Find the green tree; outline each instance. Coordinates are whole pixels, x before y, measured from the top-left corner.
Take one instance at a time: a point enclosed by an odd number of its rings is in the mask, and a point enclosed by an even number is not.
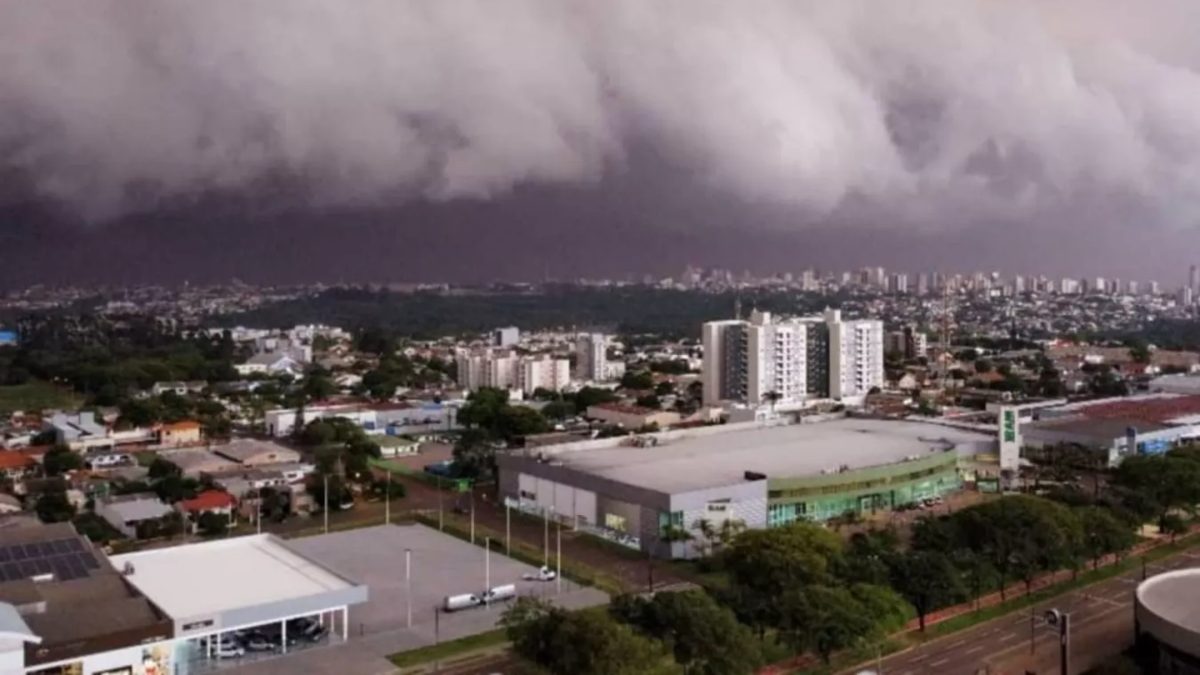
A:
[[[513,645],[513,652],[552,673],[569,673],[581,675],[662,675],[682,673],[660,643],[637,634],[628,626],[618,622],[601,608],[569,612],[530,597],[521,597],[503,614],[501,623]]]
[[[1136,536],[1127,523],[1121,521],[1107,508],[1095,506],[1085,506],[1076,510],[1082,530],[1082,541],[1081,554],[1091,560],[1094,568],[1098,567],[1099,561],[1104,555],[1125,553],[1136,543]]]
[[[688,673],[700,675],[736,675],[754,673],[761,664],[762,656],[757,643],[749,629],[738,622],[732,611],[716,602],[704,591],[693,590],[680,592],[659,592],[650,600],[637,596],[620,596],[614,600],[611,610],[618,619],[633,626],[646,635],[668,645],[676,661]]]
[[[797,587],[790,589],[778,598],[781,617],[779,629],[782,641],[797,651],[812,651],[817,653],[825,664],[829,664],[833,652],[853,646],[876,631],[876,625],[867,614],[867,609],[845,588],[817,584]]]
[[[148,468],[148,477],[152,480],[157,480],[172,476],[177,477],[182,476],[182,471],[179,466],[162,457],[154,457]]]
[[[208,537],[216,537],[225,535],[228,530],[230,522],[227,514],[212,512],[205,512],[200,514],[197,520],[197,525],[201,534]]]
[[[908,552],[895,558],[892,563],[892,585],[916,610],[920,628],[924,633],[926,617],[930,611],[960,601],[966,594],[959,571],[954,566],[947,555],[937,551],[923,551],[918,550]]]
[[[620,381],[621,388],[629,390],[649,390],[654,388],[654,381],[652,373],[647,370],[639,370],[637,371],[629,371],[624,374]]]
[[[35,511],[41,521],[45,523],[66,522],[71,520],[75,514],[75,508],[68,499],[65,491],[57,490],[42,493],[38,498],[35,504]]]
[[[80,455],[65,445],[55,445],[43,455],[43,470],[46,476],[58,476],[67,472],[83,468],[84,462]]]

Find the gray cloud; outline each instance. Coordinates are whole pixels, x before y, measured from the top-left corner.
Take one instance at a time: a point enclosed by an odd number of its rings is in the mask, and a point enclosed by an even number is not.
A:
[[[497,196],[526,183],[588,183],[621,169],[632,146],[648,145],[706,185],[746,200],[794,210],[798,222],[841,219],[940,228],[978,220],[1113,216],[1189,226],[1200,216],[1200,46],[1194,38],[1200,3],[1178,0],[924,0],[919,3],[685,0],[552,0],[324,1],[0,0],[0,164],[26,175],[40,196],[62,201],[93,220],[210,190],[243,190],[279,175],[302,180],[313,202],[358,205]]]

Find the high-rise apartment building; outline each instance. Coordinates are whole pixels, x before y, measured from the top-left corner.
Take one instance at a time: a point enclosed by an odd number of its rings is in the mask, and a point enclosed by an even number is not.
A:
[[[815,399],[860,397],[883,382],[883,322],[868,320],[843,322],[838,311],[829,311],[822,317],[807,317],[776,320],[769,313],[754,311],[748,321],[735,320],[708,322],[702,327],[704,399],[708,405],[729,401],[752,405],[796,406]]]
[[[575,371],[575,378],[582,381],[600,382],[607,379],[607,336],[597,333],[585,333],[578,336],[576,342],[575,354],[576,358]]]
[[[528,392],[541,388],[559,392],[569,383],[569,362],[565,359],[556,359],[546,355],[536,356],[522,356],[509,351],[488,349],[477,351],[460,351],[456,356],[457,378],[460,386],[471,391],[484,387],[492,387],[502,389],[517,389]]]
[[[510,326],[494,329],[492,333],[492,345],[499,347],[511,347],[517,345],[520,340],[520,332],[518,328]]]
[[[1200,290],[1200,267],[1194,264],[1189,267],[1188,287],[1194,290]]]

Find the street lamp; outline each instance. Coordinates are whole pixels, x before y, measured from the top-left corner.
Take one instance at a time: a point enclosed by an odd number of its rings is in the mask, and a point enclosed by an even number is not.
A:
[[[1044,619],[1049,626],[1058,628],[1060,647],[1060,671],[1062,675],[1069,675],[1069,632],[1070,614],[1061,611],[1057,609],[1050,609],[1044,613]]]

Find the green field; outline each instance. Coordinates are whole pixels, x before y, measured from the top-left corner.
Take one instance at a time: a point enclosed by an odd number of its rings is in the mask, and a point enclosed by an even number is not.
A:
[[[21,385],[0,386],[0,414],[8,414],[14,411],[37,411],[49,408],[74,409],[81,403],[81,399],[73,391],[44,382],[32,382]]]

